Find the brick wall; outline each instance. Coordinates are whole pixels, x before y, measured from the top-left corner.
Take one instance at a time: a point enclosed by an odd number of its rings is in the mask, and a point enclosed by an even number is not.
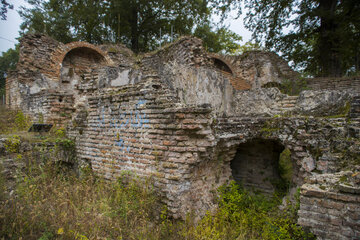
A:
[[[357,121],[348,122],[344,119],[286,118],[215,118],[208,107],[181,107],[173,100],[174,95],[164,88],[155,90],[143,82],[132,86],[128,86],[89,98],[89,107],[83,124],[70,127],[72,136],[76,137],[78,155],[81,161],[89,163],[97,174],[109,179],[115,179],[125,172],[130,172],[142,178],[151,178],[167,206],[174,217],[184,217],[187,212],[193,211],[200,216],[207,210],[216,207],[214,200],[217,187],[232,179],[231,165],[240,144],[256,139],[262,139],[278,143],[290,149],[294,168],[293,187],[300,186],[313,171],[324,174],[337,172],[346,165],[352,166],[353,151],[343,151],[353,144],[359,133],[350,133],[352,128],[356,128]]]
[[[312,177],[309,181],[310,183],[303,185],[301,189],[300,207],[298,223],[305,227],[308,227],[317,237],[317,239],[327,239],[332,240],[343,239],[347,239],[351,240],[360,238],[360,208],[359,204],[360,200],[360,188],[352,186],[351,179],[357,178],[357,184],[359,183],[358,174],[360,174],[349,171],[335,174],[329,174]]]
[[[33,122],[37,122],[52,123],[57,125],[58,127],[65,126],[68,121],[72,119],[72,115],[75,110],[73,106],[74,104],[74,100],[73,95],[68,93],[50,92],[40,92],[33,95],[29,98],[24,100],[24,104],[27,104],[25,113],[32,118]]]
[[[78,154],[81,161],[90,163],[95,173],[109,179],[115,179],[125,172],[130,171],[134,174],[143,178],[152,178],[170,211],[176,218],[185,213],[181,209],[193,209],[189,200],[185,201],[189,196],[189,191],[191,180],[191,176],[189,165],[200,161],[202,155],[206,153],[209,142],[203,132],[210,124],[209,109],[203,108],[173,108],[174,103],[168,101],[174,96],[165,90],[146,90],[142,84],[128,86],[122,89],[99,96],[89,98],[89,106],[85,127],[73,126],[73,136],[77,136]]]
[[[307,84],[308,87],[313,90],[321,90],[325,89],[332,90],[346,90],[351,91],[358,94],[360,93],[360,77],[347,77],[345,78],[320,78],[308,79],[306,80]]]

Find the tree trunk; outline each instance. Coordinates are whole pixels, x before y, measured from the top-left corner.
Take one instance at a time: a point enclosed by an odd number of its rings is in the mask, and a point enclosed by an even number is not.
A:
[[[340,40],[339,36],[337,36],[337,32],[336,13],[336,7],[338,3],[338,0],[321,0],[318,9],[318,15],[320,18],[321,24],[320,22],[318,45],[318,55],[320,67],[319,75],[325,77],[330,76],[337,77],[342,75],[341,63],[340,58],[341,58],[339,50]]]
[[[130,21],[131,29],[131,49],[136,53],[140,52],[139,51],[139,39],[138,20],[138,8],[137,1],[135,0],[133,2],[132,0],[131,17],[131,23]]]

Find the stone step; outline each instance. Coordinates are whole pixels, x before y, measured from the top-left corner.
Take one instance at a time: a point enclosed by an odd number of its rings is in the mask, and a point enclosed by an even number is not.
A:
[[[282,104],[296,104],[297,101],[293,100],[283,100],[278,103]]]
[[[295,104],[285,104],[280,106],[283,108],[294,108],[295,106]]]
[[[287,96],[286,99],[297,100],[298,98],[298,96]]]

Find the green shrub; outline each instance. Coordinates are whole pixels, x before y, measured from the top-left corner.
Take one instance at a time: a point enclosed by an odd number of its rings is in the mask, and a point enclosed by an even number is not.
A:
[[[0,116],[1,114],[0,121],[0,134],[5,134],[18,131],[23,131],[28,129],[31,123],[29,118],[25,115],[19,110],[12,110],[7,108],[3,106],[0,106]]]
[[[15,119],[15,123],[17,130],[27,130],[29,128],[30,124],[30,120],[22,111],[18,111],[16,114]]]
[[[7,138],[5,144],[5,148],[8,153],[15,153],[19,152],[20,148],[21,141],[19,136],[17,135],[12,135],[11,137]]]
[[[301,91],[310,89],[307,85],[307,81],[304,79],[294,79],[288,80],[290,79],[286,79],[281,82],[281,84],[280,91],[285,94],[290,95],[299,95]]]
[[[314,236],[303,231],[297,224],[293,215],[294,211],[289,209],[279,210],[280,198],[260,195],[251,193],[242,188],[234,182],[220,188],[219,210],[214,214],[208,213],[200,222],[193,232],[194,239],[314,239]]]

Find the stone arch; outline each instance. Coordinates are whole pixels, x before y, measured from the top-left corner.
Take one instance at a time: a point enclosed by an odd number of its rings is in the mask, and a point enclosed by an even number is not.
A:
[[[226,56],[224,56],[217,54],[212,54],[214,53],[208,55],[213,60],[215,67],[221,71],[223,73],[230,76],[230,82],[234,89],[239,90],[246,90],[251,89],[251,85],[243,78],[239,76],[238,75],[235,68],[233,64],[232,65],[233,60]],[[222,66],[226,69],[228,69],[228,71],[224,71],[221,67]]]
[[[91,51],[93,51],[104,59],[104,62],[108,65],[112,65],[112,61],[105,51],[103,51],[98,47],[89,43],[85,42],[73,42],[65,45],[61,47],[57,55],[56,53],[53,57],[53,61],[58,63],[55,70],[57,76],[60,76],[60,73],[63,61],[67,55],[67,54],[76,49],[80,49],[82,48],[87,49]]]
[[[223,72],[228,73],[235,77],[235,73],[234,68],[233,68],[231,63],[226,59],[217,54],[210,54],[210,58],[212,59],[215,66],[215,67]]]

